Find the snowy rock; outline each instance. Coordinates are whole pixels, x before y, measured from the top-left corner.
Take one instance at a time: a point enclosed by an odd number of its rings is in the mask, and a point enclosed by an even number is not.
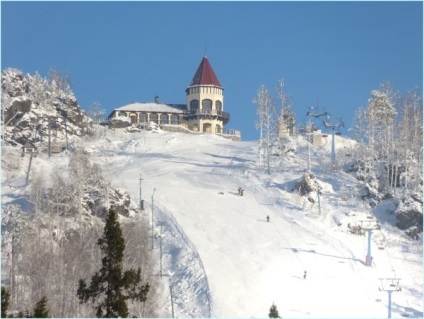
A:
[[[2,108],[5,114],[5,139],[11,141],[23,144],[28,141],[32,142],[36,142],[48,137],[49,132],[48,128],[50,123],[51,134],[54,134],[55,139],[60,142],[68,138],[72,140],[72,135],[81,136],[90,134],[92,127],[92,120],[79,108],[77,100],[70,90],[57,87],[54,83],[42,78],[37,73],[35,76],[27,75],[24,76],[21,71],[13,69],[7,69],[2,72]]]
[[[308,195],[310,193],[316,191],[316,183],[315,176],[310,172],[306,172],[297,182],[294,187],[293,186],[292,192],[297,192],[302,196]]]
[[[135,211],[135,209],[134,205],[132,205],[130,196],[128,192],[125,190],[120,188],[118,189],[111,189],[109,192],[109,201],[110,205],[116,212],[118,214],[125,216],[125,217],[129,217],[131,211]]]
[[[414,235],[418,232],[421,233],[423,228],[422,229],[423,221],[422,204],[415,200],[411,197],[405,197],[400,202],[395,212],[397,220],[396,226],[402,230],[408,229],[412,227],[415,227]]]

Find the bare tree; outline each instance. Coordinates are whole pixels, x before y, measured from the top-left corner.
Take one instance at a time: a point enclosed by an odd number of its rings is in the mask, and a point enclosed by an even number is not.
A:
[[[259,163],[262,167],[264,164],[266,173],[270,174],[270,163],[273,143],[275,142],[276,132],[275,128],[277,111],[274,101],[270,93],[267,88],[263,85],[258,91],[257,95],[253,101],[257,106],[257,110],[258,120],[255,126],[260,130],[259,149]]]
[[[59,71],[56,67],[52,67],[50,70],[48,77],[50,85],[51,85],[52,89],[56,90],[60,90],[67,93],[71,92],[71,86],[72,86],[70,77],[68,73],[61,71]]]
[[[99,123],[102,119],[102,115],[104,115],[106,111],[103,109],[100,103],[101,102],[96,101],[91,104],[88,113],[91,118],[95,123]]]

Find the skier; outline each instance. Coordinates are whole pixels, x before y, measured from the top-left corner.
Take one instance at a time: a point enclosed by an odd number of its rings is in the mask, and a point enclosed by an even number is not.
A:
[[[269,214],[266,218],[267,220],[268,223],[270,219]]]
[[[238,194],[239,196],[243,196],[243,191],[244,191],[240,186],[238,189]]]
[[[305,269],[303,278],[306,279],[307,271]]]

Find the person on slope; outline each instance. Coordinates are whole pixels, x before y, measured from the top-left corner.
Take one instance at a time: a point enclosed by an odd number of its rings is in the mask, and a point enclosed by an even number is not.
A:
[[[267,220],[268,223],[270,220],[270,218],[268,214],[266,218]]]
[[[239,196],[243,196],[243,194],[244,190],[240,187],[238,189],[238,194]]]
[[[303,278],[306,279],[307,271],[305,269]]]

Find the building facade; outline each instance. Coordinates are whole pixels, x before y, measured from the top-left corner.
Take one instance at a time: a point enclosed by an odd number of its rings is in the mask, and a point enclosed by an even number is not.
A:
[[[186,104],[165,104],[159,103],[159,97],[155,96],[155,102],[147,103],[132,103],[116,109],[108,117],[109,120],[120,117],[126,117],[134,125],[138,125],[142,126],[152,122],[157,124],[162,127],[170,125],[180,126],[193,132],[219,134],[228,134],[240,136],[240,132],[233,130],[225,130],[224,127],[230,120],[230,114],[224,111],[224,89],[221,85],[207,57],[204,56],[190,84],[186,89]]]

